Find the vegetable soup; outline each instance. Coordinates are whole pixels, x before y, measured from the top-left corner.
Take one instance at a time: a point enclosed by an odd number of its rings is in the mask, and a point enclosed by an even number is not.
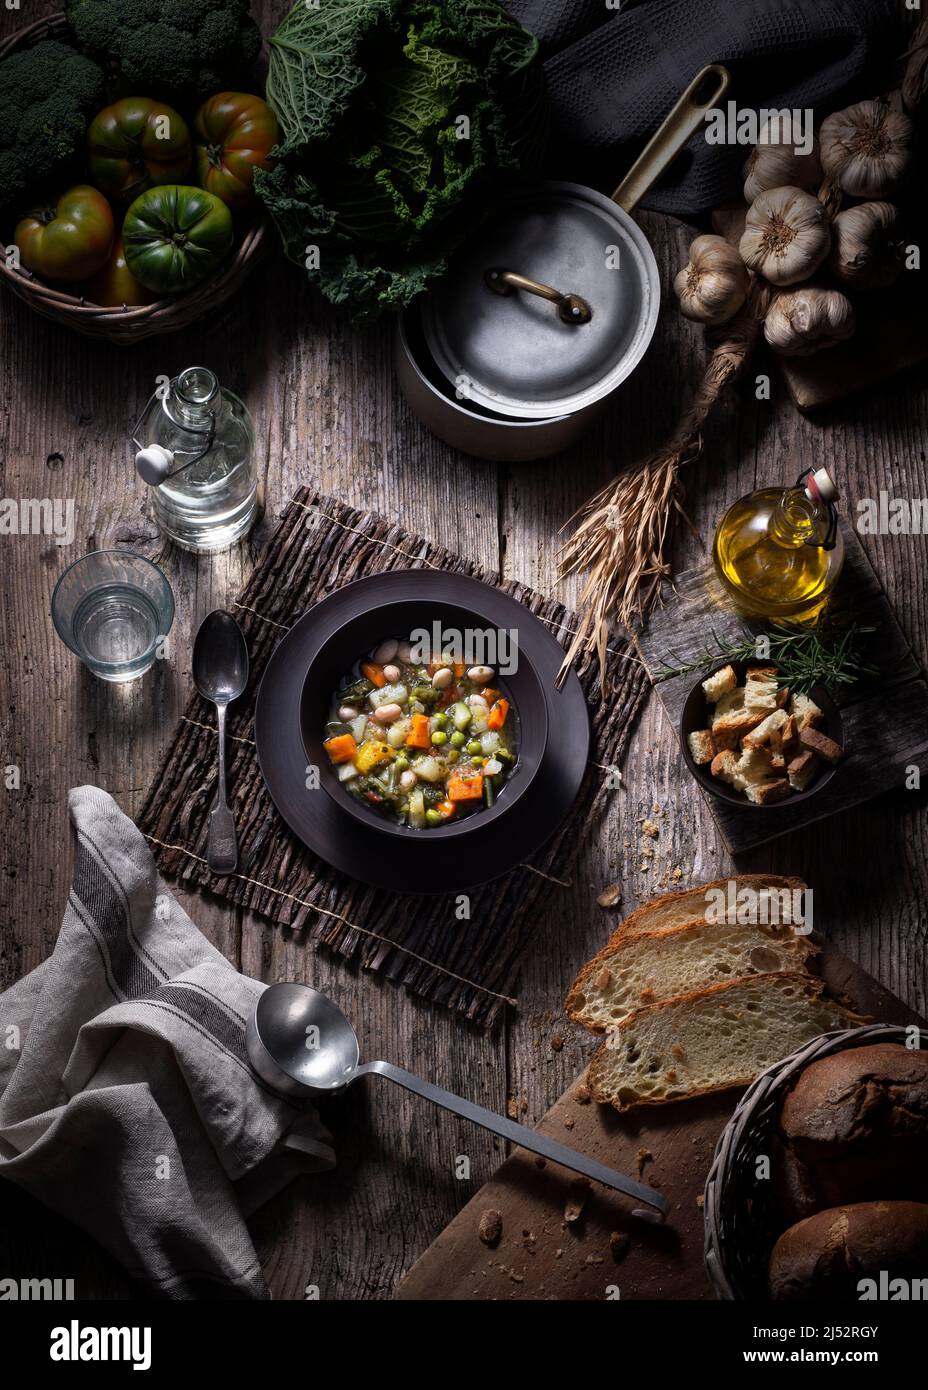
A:
[[[416,830],[433,828],[491,807],[517,762],[516,710],[493,668],[483,665],[469,666],[447,652],[433,654],[404,640],[388,639],[362,660],[342,687],[333,696],[323,744],[344,789],[375,812]]]

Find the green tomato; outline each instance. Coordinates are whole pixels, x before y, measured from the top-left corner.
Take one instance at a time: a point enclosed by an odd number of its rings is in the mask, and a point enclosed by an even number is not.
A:
[[[203,189],[180,185],[165,185],[149,189],[134,201],[127,211],[123,227],[123,238],[128,268],[140,283],[159,294],[167,295],[180,293],[201,283],[225,257],[233,242],[232,214],[221,200]]]

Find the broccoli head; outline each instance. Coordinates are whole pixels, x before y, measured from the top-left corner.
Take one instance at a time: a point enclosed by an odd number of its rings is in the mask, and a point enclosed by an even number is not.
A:
[[[256,63],[261,47],[261,34],[249,14],[248,0],[68,0],[67,16],[80,51],[104,65],[113,76],[116,93],[151,95],[188,110],[222,88],[256,89]]]
[[[56,40],[45,40],[27,49],[19,50],[0,62],[0,213],[5,221],[20,216],[40,197],[62,190],[81,173],[87,123],[104,103],[104,74],[96,63]]]

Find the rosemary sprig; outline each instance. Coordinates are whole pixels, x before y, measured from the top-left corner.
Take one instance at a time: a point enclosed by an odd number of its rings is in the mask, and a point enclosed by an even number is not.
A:
[[[875,631],[876,627],[851,624],[845,628],[830,627],[804,630],[778,623],[764,636],[770,654],[760,657],[758,651],[758,636],[745,629],[744,639],[737,641],[723,641],[713,632],[714,651],[708,644],[694,661],[676,666],[666,665],[655,672],[654,680],[660,681],[702,670],[722,660],[766,661],[778,668],[778,683],[799,691],[807,690],[817,682],[829,687],[852,684],[863,677],[878,674],[878,669],[863,659],[862,640]]]

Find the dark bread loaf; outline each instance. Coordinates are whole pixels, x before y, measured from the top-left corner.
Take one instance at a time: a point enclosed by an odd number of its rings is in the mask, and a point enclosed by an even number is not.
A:
[[[925,1280],[920,1297],[928,1297],[928,1205],[909,1202],[869,1202],[832,1208],[800,1221],[782,1234],[775,1245],[769,1262],[769,1290],[772,1300],[857,1301],[865,1291],[859,1286],[864,1278],[877,1281],[876,1297],[892,1297],[885,1287],[889,1279]],[[909,1297],[920,1296],[909,1290]]]
[[[793,1221],[833,1206],[878,1199],[928,1201],[928,1052],[910,1050],[900,1044],[883,1043],[837,1052],[808,1066],[784,1100],[780,1115],[780,1141],[774,1177],[786,1220]]]

